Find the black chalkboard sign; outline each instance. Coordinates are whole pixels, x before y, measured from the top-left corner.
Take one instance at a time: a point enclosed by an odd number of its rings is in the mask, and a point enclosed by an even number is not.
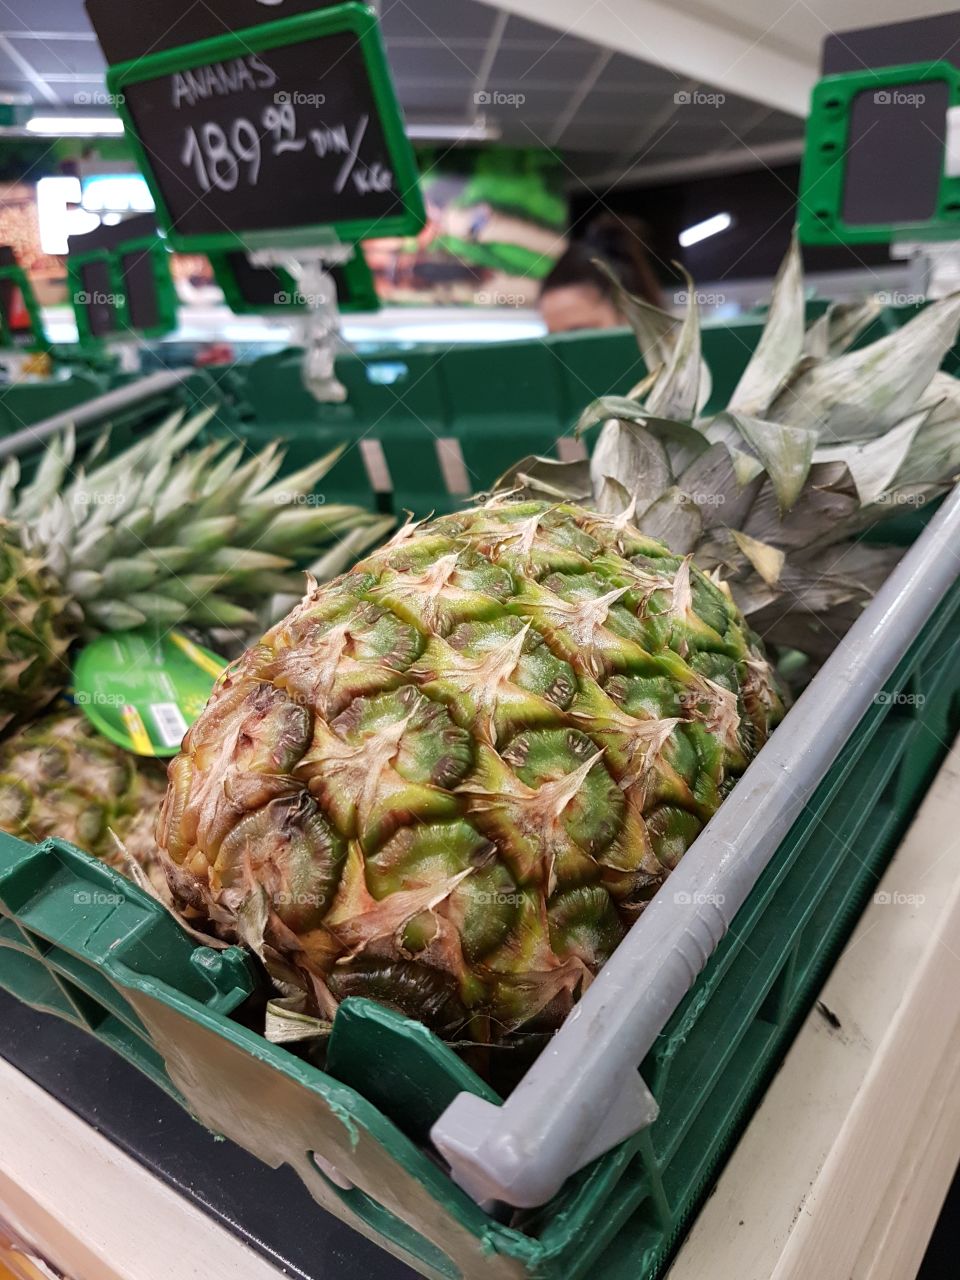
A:
[[[823,43],[822,78],[813,90],[798,202],[798,225],[801,242],[813,244],[883,243],[898,239],[956,239],[960,233],[960,174],[956,154],[956,122],[960,99],[960,12],[831,34]]]
[[[247,31],[148,56],[112,69],[108,79],[154,195],[158,216],[176,249],[198,251],[317,243],[321,229],[353,242],[374,235],[409,234],[423,226],[424,214],[413,158],[388,72],[375,13],[359,4],[351,3],[254,27]]]
[[[147,0],[132,0],[136,10],[131,9],[131,0],[86,0],[85,7],[106,59],[111,65],[143,56],[295,15],[331,6],[336,0],[252,0]]]
[[[169,254],[159,235],[154,215],[145,213],[112,225],[104,224],[84,235],[69,237],[67,265],[71,296],[81,341],[142,335],[155,336],[167,332],[175,326],[176,298],[168,263]]]

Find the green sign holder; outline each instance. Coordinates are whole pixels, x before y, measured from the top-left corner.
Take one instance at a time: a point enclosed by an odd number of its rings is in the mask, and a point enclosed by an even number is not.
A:
[[[293,276],[281,266],[269,268],[277,278],[278,288],[272,300],[253,301],[243,291],[230,256],[226,252],[208,254],[216,281],[223,292],[227,304],[235,314],[262,314],[276,312],[298,314],[307,314],[310,308]],[[337,309],[343,313],[379,311],[381,305],[376,290],[373,275],[363,255],[361,247],[357,244],[353,257],[333,272],[338,284]]]
[[[32,351],[48,351],[51,345],[44,327],[41,310],[27,273],[21,265],[11,264],[0,268],[0,288],[5,281],[11,283],[20,292],[30,324],[30,338],[24,331],[14,330],[10,327],[4,307],[0,307],[0,348],[5,350],[14,349]]]
[[[844,218],[843,207],[853,104],[863,91],[892,92],[901,86],[942,81],[947,85],[949,108],[960,106],[960,70],[945,61],[913,63],[823,77],[813,90],[798,202],[798,233],[802,244],[885,243],[895,239],[932,240],[960,238],[960,172],[955,177],[947,172],[946,157],[948,137],[933,216],[922,221],[875,224],[850,223]]]
[[[154,299],[157,317],[153,323],[141,326],[135,323],[135,310],[131,303],[134,293],[128,286],[122,290],[124,299],[122,309],[124,325],[139,336],[150,338],[163,336],[176,328],[178,301],[170,267],[170,252],[165,243],[152,234],[125,241],[111,250],[121,281],[126,282],[124,259],[133,254],[145,255],[151,270],[155,291]]]
[[[150,338],[162,336],[176,328],[177,299],[169,266],[169,254],[163,242],[152,236],[142,236],[111,247],[70,254],[67,259],[68,288],[77,326],[79,343],[85,348],[123,337]],[[140,327],[135,326],[131,302],[132,292],[125,275],[123,261],[129,254],[140,253],[147,256],[156,288],[155,302],[156,322]],[[116,322],[107,333],[94,333],[88,304],[81,300],[87,289],[83,269],[96,264],[104,264]]]
[[[107,72],[108,91],[115,96],[128,138],[153,195],[157,217],[175,251],[210,253],[225,250],[265,248],[280,249],[315,245],[324,230],[348,244],[370,237],[415,234],[425,223],[425,213],[416,165],[392,82],[375,12],[360,3],[346,3],[209,39],[116,65]],[[149,116],[157,131],[146,146],[135,119],[138,86],[207,68],[235,67],[245,59],[342,34],[354,37],[348,52],[359,51],[369,85],[358,84],[357,75],[346,65],[330,72],[345,75],[344,83],[349,94],[362,93],[369,86],[371,97],[366,105],[382,131],[394,178],[391,205],[396,211],[377,213],[374,204],[366,216],[318,219],[315,223],[234,230],[229,216],[218,220],[217,228],[193,234],[178,229],[167,198],[165,183],[184,182],[173,166],[181,160],[182,140],[172,138],[172,110],[161,111],[162,96],[155,96]],[[174,163],[155,164],[150,153],[165,150]],[[281,80],[269,102],[284,101],[285,91]],[[298,89],[309,82],[309,74],[297,69]],[[302,185],[309,185],[309,172],[301,162]],[[238,109],[244,102],[243,90],[235,95]],[[263,107],[262,95],[252,105]],[[276,179],[278,166],[266,179]]]

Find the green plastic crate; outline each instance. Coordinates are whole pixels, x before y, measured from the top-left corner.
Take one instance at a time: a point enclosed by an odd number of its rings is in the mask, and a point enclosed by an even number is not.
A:
[[[559,456],[558,441],[571,446],[570,430],[585,405],[598,395],[626,393],[645,373],[632,331],[613,330],[498,343],[384,348],[371,355],[346,355],[337,360],[337,374],[349,394],[344,404],[318,404],[301,383],[302,352],[296,348],[262,358],[235,370],[235,390],[243,406],[242,437],[255,449],[280,436],[287,444],[286,468],[297,469],[332,447],[346,443],[345,453],[324,480],[324,489],[339,502],[352,502],[400,515],[408,510],[420,515],[452,511],[469,495],[489,485],[525,452]],[[713,391],[717,403],[730,394],[759,337],[762,322],[755,318],[703,330],[708,362],[725,371]]]
[[[262,995],[251,963],[235,948],[216,953],[191,941],[157,904],[110,870],[58,840],[35,847],[0,836],[0,985],[31,1005],[69,1019],[109,1044],[176,1096],[210,1129],[226,1135],[271,1165],[292,1164],[319,1202],[429,1277],[529,1277],[574,1280],[591,1272],[625,1280],[650,1280],[661,1272],[795,1032],[960,726],[960,668],[955,659],[960,583],[948,594],[885,688],[891,696],[875,701],[640,1069],[661,1107],[652,1126],[572,1177],[551,1203],[503,1222],[484,1212],[455,1185],[425,1148],[430,1127],[459,1090],[491,1093],[455,1055],[422,1026],[365,1000],[347,1000],[337,1014],[324,1072],[251,1031]]]
[[[420,517],[455,510],[468,495],[484,489],[526,452],[570,458],[572,427],[587,403],[601,395],[627,393],[646,373],[632,331],[621,329],[492,343],[382,348],[373,354],[341,356],[336,371],[349,396],[344,404],[318,404],[301,383],[302,350],[292,348],[234,369],[233,388],[243,407],[238,432],[255,449],[278,437],[287,443],[286,468],[297,469],[338,444],[346,444],[344,454],[324,480],[324,489],[335,501],[356,503],[401,516],[407,509]],[[714,377],[708,412],[718,411],[728,401],[762,332],[763,316],[750,315],[703,326],[703,351]],[[904,324],[917,308],[886,308],[860,337],[859,346]],[[808,304],[809,320],[824,308],[825,303]],[[951,352],[943,367],[957,366],[958,354]]]

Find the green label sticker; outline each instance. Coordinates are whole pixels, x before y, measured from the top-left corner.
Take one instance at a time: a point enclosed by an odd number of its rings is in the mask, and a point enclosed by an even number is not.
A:
[[[203,709],[215,683],[228,661],[192,642],[188,637],[175,630],[158,637],[153,628],[145,627],[137,630],[109,633],[96,638],[81,650],[74,665],[74,700],[99,732],[116,744],[138,755],[161,757],[176,756],[184,734]]]

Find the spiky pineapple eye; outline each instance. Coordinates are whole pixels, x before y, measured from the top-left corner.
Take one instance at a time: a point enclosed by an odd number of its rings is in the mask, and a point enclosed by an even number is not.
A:
[[[592,759],[596,761],[583,778],[575,794],[569,798],[558,815],[560,823],[579,848],[594,855],[606,848],[614,838],[619,827],[624,805],[623,794],[598,757],[597,747],[587,735],[577,730],[536,730],[517,735],[501,757],[513,767],[520,780],[532,788],[540,788],[545,783],[556,782],[579,769]]]
[[[213,870],[228,900],[243,901],[255,884],[264,886],[279,917],[290,928],[301,933],[320,925],[335,895],[347,847],[309,796],[302,795],[275,800],[241,819],[222,843]]]

